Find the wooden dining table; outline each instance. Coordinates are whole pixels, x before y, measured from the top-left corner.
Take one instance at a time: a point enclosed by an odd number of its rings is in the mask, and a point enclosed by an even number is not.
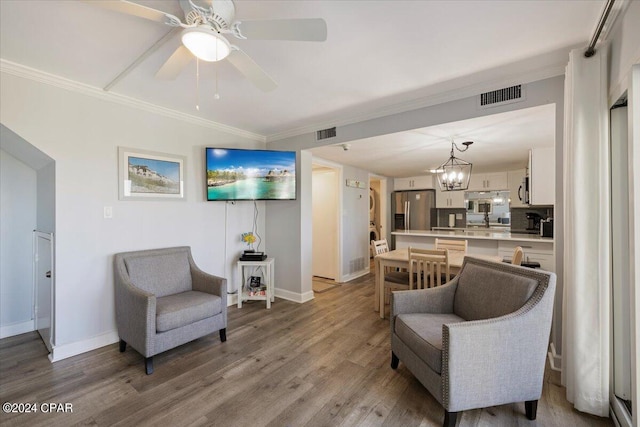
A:
[[[384,272],[387,267],[405,269],[409,269],[409,261],[408,248],[402,248],[383,253],[375,256],[374,260],[375,268],[375,282],[374,305],[374,310],[379,312],[381,318],[384,318],[384,304],[385,300],[384,289]],[[502,258],[498,256],[490,255],[484,255],[468,254],[461,251],[457,251],[449,250],[449,259],[450,273],[454,275],[458,274],[462,266],[465,256],[474,257],[496,262],[500,262]]]

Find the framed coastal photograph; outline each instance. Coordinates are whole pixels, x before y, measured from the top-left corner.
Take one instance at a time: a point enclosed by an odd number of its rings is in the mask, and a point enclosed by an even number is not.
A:
[[[186,158],[182,156],[123,147],[118,147],[119,169],[119,200],[185,200],[184,173]]]

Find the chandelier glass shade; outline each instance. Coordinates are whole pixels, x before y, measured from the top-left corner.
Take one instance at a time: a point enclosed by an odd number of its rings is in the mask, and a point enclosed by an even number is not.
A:
[[[437,168],[436,172],[440,188],[443,191],[458,191],[468,189],[472,168],[472,164],[454,156],[454,147],[462,152],[465,151],[472,142],[464,142],[465,148],[461,150],[452,142],[450,157],[447,161]]]
[[[209,27],[204,25],[183,30],[181,37],[182,42],[193,55],[202,60],[210,62],[220,61],[229,55],[231,48],[227,40]]]

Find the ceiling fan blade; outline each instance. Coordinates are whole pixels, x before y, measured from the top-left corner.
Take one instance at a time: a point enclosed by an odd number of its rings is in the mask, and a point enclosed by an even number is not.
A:
[[[242,21],[237,23],[240,34],[250,40],[281,40],[304,41],[325,41],[327,37],[327,28],[325,20],[317,17],[312,19],[294,19],[272,20],[248,21]]]
[[[122,13],[139,17],[153,21],[165,23],[174,19],[179,22],[178,18],[170,14],[154,9],[141,5],[124,0],[116,1],[101,1],[81,0],[86,3]]]
[[[163,65],[158,71],[155,76],[160,79],[169,80],[175,80],[182,71],[194,58],[190,51],[183,45],[180,45]]]
[[[227,58],[233,66],[237,69],[258,88],[266,92],[272,91],[277,87],[277,83],[272,78],[245,53],[240,50],[233,50]]]

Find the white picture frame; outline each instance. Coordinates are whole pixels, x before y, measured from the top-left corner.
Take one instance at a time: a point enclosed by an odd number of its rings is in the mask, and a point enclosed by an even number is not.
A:
[[[125,147],[118,147],[119,200],[185,200],[185,189],[184,176],[187,158],[183,156]]]

